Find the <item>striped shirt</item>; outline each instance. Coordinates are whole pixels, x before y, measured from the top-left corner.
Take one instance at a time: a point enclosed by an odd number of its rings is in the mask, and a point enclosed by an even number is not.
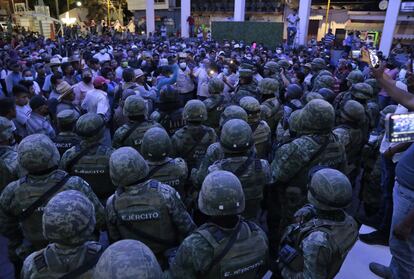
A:
[[[334,44],[333,43],[335,39],[335,35],[331,33],[327,33],[324,38],[324,42],[326,46],[330,46]]]

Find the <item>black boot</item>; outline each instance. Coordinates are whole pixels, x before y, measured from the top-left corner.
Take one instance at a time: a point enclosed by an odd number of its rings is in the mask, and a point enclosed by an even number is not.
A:
[[[388,246],[389,244],[389,236],[384,233],[380,231],[376,231],[366,234],[361,234],[359,235],[359,239],[363,242],[370,245],[379,245]]]
[[[393,278],[389,267],[383,265],[378,263],[372,262],[371,264],[370,262],[369,268],[373,273],[382,278],[389,279]]]

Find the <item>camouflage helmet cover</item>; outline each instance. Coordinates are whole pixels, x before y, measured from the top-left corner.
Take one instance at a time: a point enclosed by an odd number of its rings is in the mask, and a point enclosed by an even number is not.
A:
[[[277,62],[279,67],[286,69],[287,69],[291,66],[288,60],[284,59],[282,59]]]
[[[173,87],[169,85],[168,85],[161,87],[159,99],[160,103],[174,103],[179,102],[179,92]]]
[[[44,210],[43,217],[43,233],[46,239],[52,242],[68,245],[82,244],[90,238],[95,228],[95,212],[94,207],[90,200],[81,192],[74,190],[68,190],[59,193],[48,202]]]
[[[102,116],[99,115],[94,113],[86,113],[79,118],[76,124],[76,133],[80,136],[86,138],[94,137],[102,131],[105,126],[105,122]]]
[[[24,138],[20,143],[18,147],[18,159],[19,165],[29,172],[34,174],[36,173],[43,172],[49,169],[53,170],[52,169],[58,166],[60,159],[60,155],[54,143],[46,135],[40,134],[33,134]]]
[[[205,105],[202,101],[198,100],[189,100],[184,107],[183,112],[183,116],[184,120],[192,122],[202,122],[207,120],[207,110]]]
[[[11,121],[4,117],[1,117],[0,115],[0,141],[7,141],[13,138],[13,126]]]
[[[249,125],[245,121],[238,119],[231,119],[224,124],[222,129],[220,138],[220,142],[223,148],[226,153],[236,153],[243,152],[247,150],[251,147],[253,143],[252,136],[252,131]]]
[[[362,104],[354,100],[348,100],[341,108],[341,117],[345,119],[346,120],[353,122],[361,122],[365,120],[365,110]]]
[[[353,84],[360,83],[364,82],[364,77],[362,72],[358,70],[352,70],[348,75],[346,79]]]
[[[259,90],[263,95],[273,95],[278,96],[279,94],[279,84],[277,80],[270,78],[265,78],[261,80],[260,80],[258,84]]]
[[[217,216],[236,215],[243,212],[245,208],[245,199],[242,187],[240,181],[233,173],[226,171],[215,171],[209,174],[208,174],[202,184],[198,199],[198,205],[201,212],[209,216]]]
[[[369,79],[365,80],[365,83],[369,84],[373,89],[373,93],[376,97],[381,90],[381,88],[378,83],[377,80],[372,78],[373,79]]]
[[[300,117],[300,110],[296,110],[291,113],[288,120],[289,126],[289,130],[293,132],[300,133],[300,121],[299,123]]]
[[[316,92],[308,92],[304,97],[304,99],[305,103],[309,103],[312,100],[316,99],[320,99],[324,100],[323,96]]]
[[[121,240],[109,246],[104,252],[100,258],[94,270],[93,279],[122,279],[126,278],[155,279],[162,278],[162,271],[154,254],[145,244],[139,241],[127,239],[128,240]]]
[[[79,119],[79,113],[74,110],[70,109],[66,109],[61,111],[57,114],[57,120],[59,125],[70,125],[77,122],[76,121]]]
[[[209,80],[208,85],[208,90],[210,94],[219,94],[223,92],[224,88],[224,83],[222,79],[217,78],[213,78]]]
[[[321,75],[323,76],[318,76],[318,77],[315,82],[315,86],[318,88],[316,89],[325,88],[333,89],[335,84],[335,78],[331,77],[333,76],[325,75]],[[315,91],[314,89],[313,91]]]
[[[147,111],[146,105],[144,99],[136,95],[133,95],[126,98],[123,110],[123,114],[128,117],[146,115]]]
[[[315,133],[324,133],[328,132],[333,128],[335,119],[335,114],[334,109],[331,104],[322,99],[315,99],[307,103],[304,108],[300,110],[300,120],[299,118],[300,126],[300,130],[304,132]]]
[[[396,109],[397,109],[397,105],[389,105],[385,107],[380,113],[383,118],[385,118],[387,114],[391,113],[395,113]]]
[[[368,100],[372,98],[373,96],[373,90],[371,86],[369,84],[361,82],[362,83],[357,83],[352,85],[351,89],[351,93],[355,98],[363,100]]]
[[[170,154],[172,147],[171,139],[167,133],[164,129],[158,127],[154,127],[146,131],[143,137],[141,148],[141,152],[143,156],[147,159],[154,161],[160,161],[167,157]]]
[[[311,65],[312,69],[316,70],[320,70],[325,68],[326,66],[325,60],[321,58],[314,58],[311,63]]]
[[[233,119],[240,119],[245,121],[246,123],[248,120],[248,116],[245,110],[239,106],[235,105],[231,105],[227,107],[226,107],[220,117],[219,126],[222,127],[228,120]]]
[[[325,70],[321,70],[318,74],[318,77],[325,76],[325,75],[330,76],[332,77],[333,75],[329,70],[323,69]]]
[[[149,168],[146,162],[142,156],[134,148],[130,147],[121,147],[113,152],[110,157],[109,164],[110,172],[110,176],[112,181],[115,186],[119,186],[123,187],[127,186],[132,185],[140,180],[145,178],[149,172]]]
[[[352,187],[350,182],[346,176],[338,170],[327,168],[325,168],[320,170],[313,174],[310,183],[308,190],[308,198],[309,202],[317,208],[324,210],[332,210],[341,209],[347,207],[350,203],[352,199]]]
[[[324,99],[330,103],[333,103],[335,99],[336,95],[334,91],[328,88],[321,88],[318,90],[318,94],[320,94]]]
[[[303,93],[303,89],[297,84],[289,84],[286,90],[286,95],[291,99],[300,99],[302,97]]]
[[[276,73],[280,68],[277,62],[271,61],[269,61],[265,63],[264,68],[269,70],[274,73]]]
[[[249,114],[260,113],[260,105],[259,101],[255,98],[253,97],[247,96],[240,99],[240,107],[241,107]]]

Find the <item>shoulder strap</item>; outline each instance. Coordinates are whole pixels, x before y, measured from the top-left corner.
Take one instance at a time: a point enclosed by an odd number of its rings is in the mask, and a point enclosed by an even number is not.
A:
[[[100,249],[100,250],[96,252],[96,254],[92,257],[85,261],[85,263],[76,269],[70,272],[59,278],[60,279],[67,279],[76,278],[85,273],[91,269],[96,265],[98,261],[105,249],[103,248]],[[89,249],[88,252],[89,253],[90,253]]]
[[[126,139],[138,128],[141,123],[138,123],[138,122],[134,124],[124,135],[121,139],[120,142],[123,144]]]
[[[255,159],[255,155],[253,151],[249,156],[244,162],[244,163],[237,168],[234,172],[234,176],[235,175],[238,177],[242,175],[243,175],[246,170],[252,163]]]
[[[128,230],[132,232],[142,238],[156,243],[171,247],[173,247],[177,245],[176,241],[171,241],[159,238],[149,234],[133,226],[132,223],[120,220],[121,225],[125,226]]]
[[[215,257],[213,259],[206,269],[201,272],[202,276],[204,276],[208,274],[213,267],[217,264],[225,257],[236,241],[237,240],[237,236],[241,228],[243,222],[241,219],[237,225],[237,226],[231,234],[229,239],[226,245],[220,254],[219,254]]]
[[[204,138],[208,131],[209,130],[203,127],[203,130],[199,137],[193,139],[195,142],[188,151],[183,154],[183,158],[185,158],[193,152],[195,148],[199,145],[202,139]]]
[[[166,162],[163,163],[163,164],[156,166],[150,170],[147,176],[149,178],[150,178],[156,173],[163,167],[171,162],[173,160],[172,158],[170,159]]]
[[[76,156],[67,162],[66,167],[66,171],[70,172],[72,168],[87,152],[93,148],[98,147],[100,143],[99,142],[80,150],[80,151]]]
[[[26,219],[31,216],[36,209],[40,206],[44,204],[46,200],[47,200],[53,195],[61,188],[62,188],[67,181],[71,176],[67,173],[63,178],[50,188],[40,197],[21,213],[19,216],[20,221],[22,221]]]

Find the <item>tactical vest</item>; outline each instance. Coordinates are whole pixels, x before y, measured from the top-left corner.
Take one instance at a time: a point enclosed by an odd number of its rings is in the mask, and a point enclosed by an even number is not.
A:
[[[71,259],[69,271],[68,270],[67,262],[62,261],[63,255],[59,256],[54,252],[50,246],[47,247],[34,257],[34,265],[40,278],[61,278],[64,276],[69,276],[67,278],[76,278],[83,279],[91,278],[94,266],[102,253],[104,249],[103,246],[96,242],[86,242],[83,246],[77,253],[76,257],[71,253],[68,258]],[[81,274],[77,276],[70,276],[69,274],[78,270]],[[82,272],[79,270],[82,266],[87,271]],[[92,266],[88,269],[86,266],[88,263]]]
[[[266,181],[266,176],[263,171],[262,162],[260,159],[254,159],[240,174],[236,174],[240,181],[242,185],[243,190],[245,197],[245,209],[242,215],[245,219],[252,220],[256,218],[260,208],[260,203],[263,198],[263,190],[268,181]],[[231,158],[227,158],[220,161],[220,169],[228,171],[235,173],[239,167],[241,167],[247,159],[240,162],[234,162]]]
[[[182,148],[184,153],[179,154],[186,162],[189,170],[194,168],[198,168],[206,153],[207,149],[213,142],[212,138],[214,137],[212,129],[203,125],[197,127],[191,127],[191,128],[187,126],[183,128],[187,136],[184,139]]]
[[[56,137],[53,141],[59,152],[61,156],[69,149],[79,144],[80,140],[80,139],[76,134],[72,133],[68,134],[68,133],[63,134],[61,133],[56,136]]]
[[[140,123],[133,123],[126,124],[127,128],[126,132],[122,135],[120,144],[123,146],[128,146],[132,147],[138,151],[139,152],[141,152],[141,146],[143,138],[144,135],[146,131],[155,126],[155,121],[144,121]]]
[[[149,178],[154,179],[162,183],[166,184],[177,190],[181,196],[184,192],[184,188],[185,178],[178,176],[183,172],[179,169],[180,167],[176,160],[183,160],[180,158],[178,159],[171,159],[165,163],[161,165],[155,165],[149,164],[150,169],[150,173],[152,173]]]
[[[24,177],[18,180],[18,186],[15,191],[15,200],[19,202],[21,208],[20,212],[22,212],[37,200],[48,190],[60,181],[66,176],[66,172],[60,170],[56,171],[50,176],[46,178],[47,182],[45,183],[43,179],[40,181],[33,184],[29,183],[27,177]],[[29,241],[33,246],[35,250],[39,250],[47,245],[48,241],[43,237],[42,220],[43,212],[48,200],[46,200],[43,206],[39,207],[26,219],[21,222],[21,226],[25,239]],[[55,195],[60,192],[65,190],[65,185],[59,189]]]
[[[283,112],[280,104],[277,98],[272,98],[263,102],[262,105],[266,107],[269,111],[271,113],[264,115],[263,120],[268,124],[273,134],[276,130],[277,125],[281,117]]]
[[[210,127],[214,128],[218,128],[221,115],[225,108],[226,108],[225,99],[223,95],[218,95],[220,96],[212,96],[205,100],[204,102],[206,106],[208,114],[208,118],[205,124]]]
[[[331,220],[314,218],[300,226],[293,229],[287,234],[285,236],[281,243],[284,244],[288,244],[295,248],[302,256],[303,253],[301,247],[302,241],[312,233],[319,231],[326,233],[329,244],[333,248],[331,261],[325,265],[328,269],[327,276],[328,279],[333,279],[340,269],[347,255],[357,240],[358,236],[358,226],[353,218],[346,214],[345,221],[335,221]],[[302,268],[304,264],[302,261]]]
[[[240,221],[242,223],[236,239],[234,243],[224,257],[218,263],[211,267],[207,274],[201,270],[199,278],[210,279],[220,279],[229,278],[248,279],[261,278],[266,273],[267,269],[268,246],[266,240],[260,232],[260,229],[254,223],[247,221]],[[213,249],[213,259],[219,255],[225,248],[229,240],[229,235],[217,226],[210,224],[205,224],[198,229],[195,233],[200,235],[210,244]]]
[[[351,164],[355,165],[355,167],[359,166],[359,162],[361,157],[361,152],[364,145],[366,143],[362,129],[357,126],[358,125],[352,126],[349,124],[342,124],[337,127],[347,130],[350,137],[350,141],[348,145],[346,146],[345,147],[347,158],[348,165],[352,165]]]
[[[185,121],[182,116],[182,109],[179,109],[172,112],[166,113],[168,112],[160,112],[160,117],[159,122],[164,128],[171,137],[177,130],[178,130],[185,126]]]
[[[123,239],[134,239],[142,241],[145,244],[157,255],[170,248],[174,247],[173,243],[177,242],[177,232],[171,219],[168,207],[166,205],[161,193],[161,184],[155,180],[150,180],[136,187],[145,189],[140,189],[138,194],[125,193],[122,189],[118,188],[112,200],[114,210],[117,216],[117,227]],[[141,232],[161,240],[159,242],[144,236]],[[138,233],[133,230],[138,230]],[[171,245],[166,244],[171,242]]]
[[[266,129],[269,127],[265,121],[261,120],[261,121],[256,124],[257,125],[252,125],[253,136],[254,143],[256,150],[257,157],[263,159],[268,159],[269,153],[271,146],[271,138],[270,129]]]
[[[100,146],[92,148],[76,162],[73,165],[70,171],[70,175],[78,176],[85,180],[91,187],[94,192],[100,200],[104,200],[108,198],[116,190],[112,183],[109,173],[109,155],[105,154],[96,154],[96,153]],[[76,150],[77,153],[81,152],[81,147],[77,145]]]

